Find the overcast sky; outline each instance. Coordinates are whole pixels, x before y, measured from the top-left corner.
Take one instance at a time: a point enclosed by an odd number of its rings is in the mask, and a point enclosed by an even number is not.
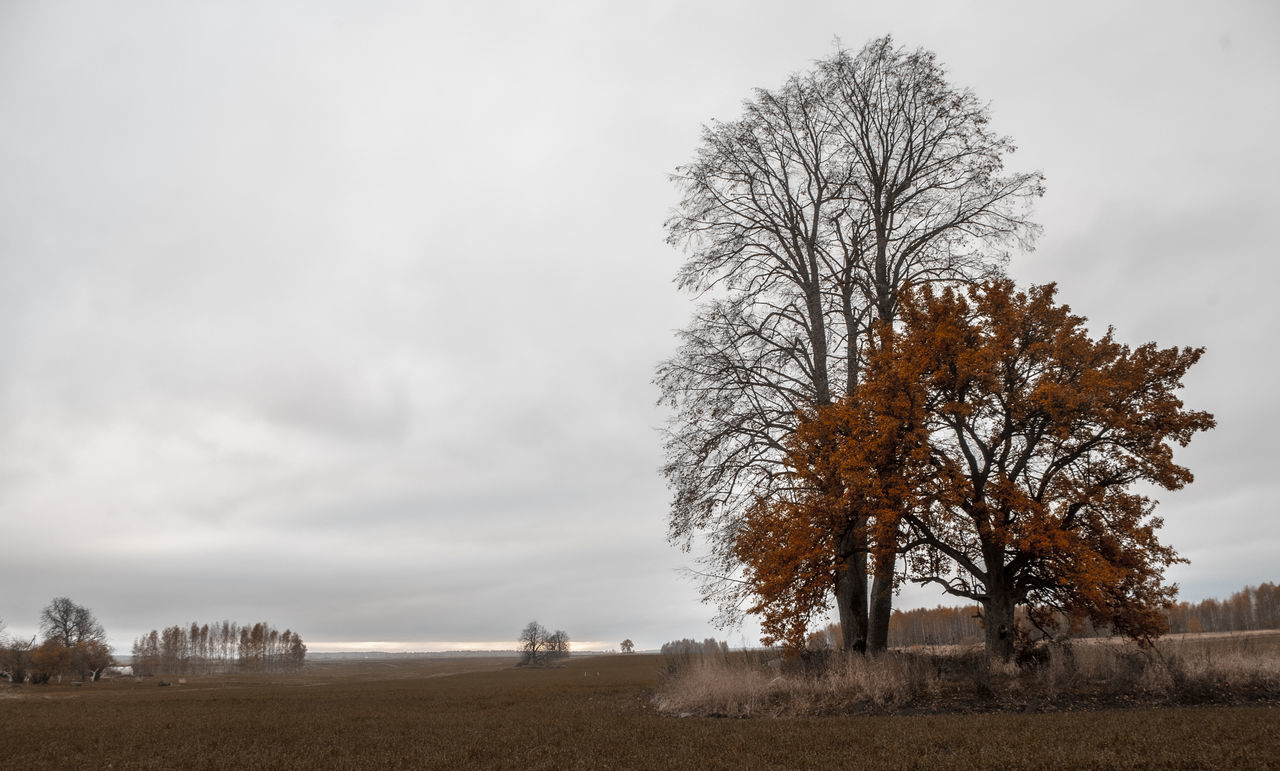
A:
[[[693,306],[670,282],[682,256],[664,244],[662,223],[678,197],[666,176],[694,155],[702,123],[736,118],[752,87],[774,88],[842,41],[852,49],[881,34],[936,51],[955,82],[990,102],[995,129],[1017,140],[1013,170],[1043,170],[1048,191],[1035,212],[1045,231],[1036,253],[1015,256],[1012,271],[1021,282],[1059,281],[1060,299],[1127,342],[1208,347],[1186,384],[1187,405],[1216,413],[1220,425],[1178,456],[1198,477],[1190,489],[1161,495],[1166,539],[1192,562],[1171,572],[1189,601],[1280,578],[1276,333],[1280,330],[1275,225],[1280,207],[1280,6],[1270,3],[693,2],[385,3],[357,2],[0,2],[0,614],[12,634],[34,635],[42,606],[64,594],[95,611],[119,651],[152,627],[229,619],[297,629],[315,651],[361,641],[390,649],[508,646],[530,618],[604,648],[628,636],[644,649],[684,636],[756,643],[756,631],[720,632],[680,569],[693,561],[665,542],[667,503],[652,375]],[[899,607],[949,602],[932,591],[905,589]]]

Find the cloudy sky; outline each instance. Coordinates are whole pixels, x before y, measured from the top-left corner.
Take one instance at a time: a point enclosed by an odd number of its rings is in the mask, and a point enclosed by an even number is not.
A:
[[[1188,405],[1216,413],[1220,425],[1179,456],[1198,476],[1192,488],[1162,495],[1166,539],[1193,562],[1171,573],[1190,601],[1277,579],[1280,409],[1274,395],[1279,273],[1274,225],[1280,206],[1280,11],[1271,3],[834,2],[460,3],[393,2],[0,3],[0,613],[11,633],[34,635],[41,606],[63,594],[94,610],[119,650],[150,628],[227,618],[294,628],[318,651],[360,641],[387,648],[507,647],[530,618],[605,648],[628,636],[644,649],[684,636],[755,643],[755,630],[718,631],[680,568],[692,560],[665,543],[666,503],[652,374],[692,307],[670,282],[682,255],[664,245],[662,223],[677,197],[666,175],[693,156],[702,123],[736,117],[751,87],[772,87],[831,51],[835,37],[854,49],[882,34],[936,51],[956,82],[990,102],[996,129],[1017,139],[1012,168],[1045,172],[1048,192],[1036,210],[1045,232],[1036,253],[1015,256],[1012,272],[1023,282],[1059,281],[1062,300],[1127,341],[1208,347],[1185,389]],[[941,602],[934,592],[906,589],[900,607]]]

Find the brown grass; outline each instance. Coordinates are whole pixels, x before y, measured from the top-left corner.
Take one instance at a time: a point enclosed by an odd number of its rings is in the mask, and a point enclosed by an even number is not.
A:
[[[655,703],[663,713],[726,717],[812,716],[869,713],[1082,710],[1102,707],[1213,704],[1280,704],[1280,633],[1166,640],[1150,651],[1116,641],[1091,641],[1041,649],[1039,658],[1019,664],[989,661],[980,649],[894,651],[878,657],[830,655],[813,660],[784,663],[765,652],[668,659],[668,674],[656,692]]]
[[[883,767],[888,768],[976,768],[1041,766],[1046,768],[1269,767],[1280,754],[1279,709],[1263,707],[1139,709],[1060,714],[905,715],[748,720],[667,717],[655,710],[651,699],[665,662],[655,655],[572,657],[562,669],[515,669],[513,661],[483,659],[316,663],[297,675],[200,677],[166,688],[129,679],[79,686],[4,686],[0,703],[0,764],[7,768],[747,768]]]

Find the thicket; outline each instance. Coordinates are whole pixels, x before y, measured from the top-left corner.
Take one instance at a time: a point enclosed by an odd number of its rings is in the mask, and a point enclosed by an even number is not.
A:
[[[221,673],[237,671],[290,671],[300,669],[304,664],[307,648],[300,635],[287,629],[282,633],[263,621],[246,627],[226,620],[212,625],[192,622],[189,627],[172,626],[162,630],[153,630],[135,641],[132,648],[134,673],[141,676]]]

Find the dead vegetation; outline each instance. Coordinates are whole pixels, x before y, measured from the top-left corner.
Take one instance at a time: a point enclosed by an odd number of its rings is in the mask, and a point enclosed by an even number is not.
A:
[[[1033,648],[1009,664],[990,660],[980,648],[906,649],[871,657],[821,651],[787,662],[772,651],[684,653],[666,658],[666,674],[655,694],[655,706],[665,714],[722,717],[820,716],[866,713],[912,713],[1075,710],[1138,706],[1280,704],[1280,632],[1212,638],[1168,640],[1149,650],[1116,641],[1094,640]]]

